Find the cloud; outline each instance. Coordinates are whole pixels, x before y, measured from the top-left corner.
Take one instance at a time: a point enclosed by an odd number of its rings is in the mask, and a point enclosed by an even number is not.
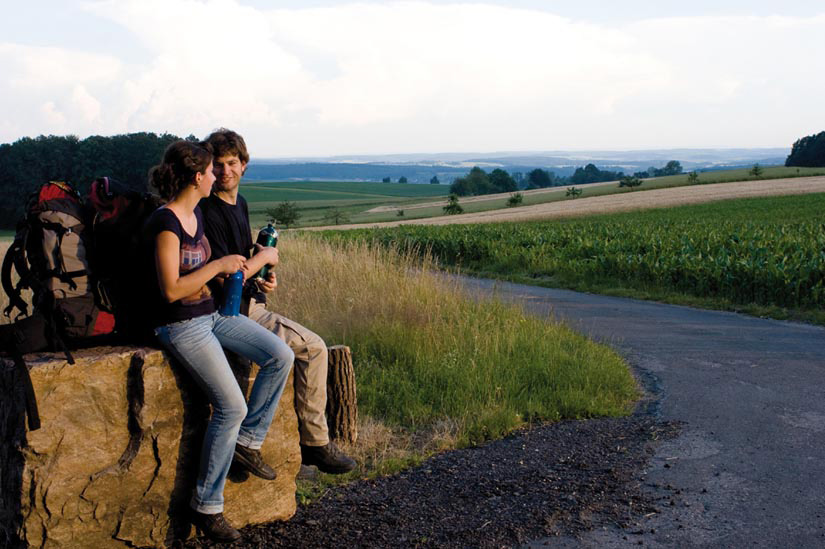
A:
[[[467,150],[782,145],[810,131],[825,81],[821,41],[825,17],[694,17],[649,19],[614,25],[567,19],[548,12],[495,5],[416,2],[354,3],[321,8],[264,10],[241,6],[234,0],[111,0],[84,4],[90,16],[107,19],[122,29],[121,38],[139,43],[146,56],[136,62],[98,53],[0,43],[0,69],[7,75],[0,85],[0,99],[19,106],[9,115],[15,120],[0,127],[0,140],[20,137],[7,132],[29,127],[38,132],[103,133],[158,131],[202,135],[218,125],[242,130],[259,155],[282,155]]]

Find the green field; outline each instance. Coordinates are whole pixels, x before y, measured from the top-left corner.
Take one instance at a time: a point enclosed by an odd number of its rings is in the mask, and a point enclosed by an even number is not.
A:
[[[825,205],[825,194],[735,200],[683,207],[546,222],[434,226],[413,226],[326,234],[333,239],[365,239],[409,249],[428,250],[446,265],[457,266],[470,273],[544,285],[688,303],[825,322],[825,226],[821,220]]]
[[[348,216],[350,223],[368,223],[427,218],[445,215],[442,208],[449,189],[448,185],[348,182],[326,182],[303,181],[274,183],[264,182],[244,183],[240,191],[248,200],[253,227],[266,224],[266,210],[286,200],[296,203],[301,212],[300,226],[314,226],[332,224],[325,218],[331,208],[337,208]],[[749,169],[743,169],[700,173],[698,184],[722,183],[757,179],[766,180],[781,178],[825,175],[825,168],[788,168],[776,166],[763,168],[763,172],[758,178],[749,174]],[[619,188],[617,184],[599,185],[581,185],[577,187],[583,191],[581,198],[689,185],[688,174],[645,180],[637,189]],[[523,206],[572,199],[566,196],[567,185],[538,193],[524,194]],[[506,198],[499,197],[469,202],[462,198],[461,205],[466,213],[494,210],[506,207]],[[366,211],[379,206],[392,206],[404,211],[403,218],[395,211],[372,213]],[[429,203],[433,205],[411,209],[404,207]]]
[[[390,204],[403,206],[408,203],[418,203],[425,200],[446,197],[449,191],[448,186],[443,185],[355,182],[332,182],[298,181],[296,182],[252,182],[242,184],[240,191],[249,203],[250,215],[253,226],[263,225],[266,221],[266,209],[276,206],[281,202],[288,201],[296,203],[301,211],[300,225],[304,226],[321,224],[326,213],[332,208],[338,208],[352,218],[364,211],[380,205]]]

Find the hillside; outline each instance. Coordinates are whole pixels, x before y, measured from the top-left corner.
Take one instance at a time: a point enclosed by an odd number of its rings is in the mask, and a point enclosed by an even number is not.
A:
[[[344,229],[399,226],[404,225],[432,225],[486,223],[509,221],[527,221],[553,219],[603,213],[609,213],[693,204],[748,197],[790,195],[825,192],[825,176],[749,181],[677,187],[591,197],[512,208],[508,208],[449,216],[377,223],[370,223],[306,228],[305,230]]]

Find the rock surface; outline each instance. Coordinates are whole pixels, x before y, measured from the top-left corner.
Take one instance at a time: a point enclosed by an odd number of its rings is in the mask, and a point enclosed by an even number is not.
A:
[[[0,372],[0,428],[3,442],[0,451],[0,479],[2,483],[0,544],[18,537],[26,545],[45,547],[98,547],[165,546],[195,533],[186,517],[209,407],[185,370],[171,366],[161,350],[111,347],[76,351],[74,365],[69,365],[61,354],[41,354],[27,356],[43,427],[37,431],[25,432],[21,396],[9,361],[3,361]],[[287,519],[295,513],[295,477],[301,464],[291,379],[261,453],[278,472],[276,481],[266,481],[232,470],[225,489],[226,515],[236,526]],[[236,370],[242,387],[248,387],[256,367]]]

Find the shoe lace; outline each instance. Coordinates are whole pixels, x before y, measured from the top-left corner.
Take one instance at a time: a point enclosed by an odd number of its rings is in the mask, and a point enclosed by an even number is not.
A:
[[[210,519],[214,528],[215,527],[222,529],[228,529],[232,528],[231,526],[223,514],[224,513],[219,513]]]
[[[334,442],[330,441],[328,444],[327,449],[330,455],[334,457],[338,457],[342,455],[343,453],[337,446]]]

